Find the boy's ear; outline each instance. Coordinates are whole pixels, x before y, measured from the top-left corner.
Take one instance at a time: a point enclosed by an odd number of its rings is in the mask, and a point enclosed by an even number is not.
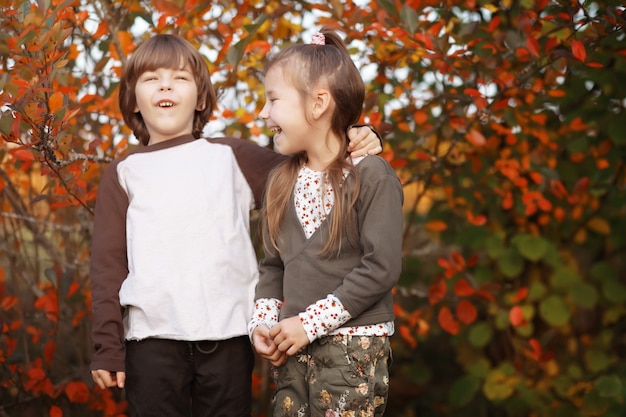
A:
[[[332,97],[329,90],[322,88],[316,90],[313,95],[312,112],[313,119],[316,120],[323,116],[328,109],[331,107]]]

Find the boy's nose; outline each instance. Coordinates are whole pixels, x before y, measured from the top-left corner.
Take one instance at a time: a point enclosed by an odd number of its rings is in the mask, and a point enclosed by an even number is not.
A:
[[[171,90],[171,84],[170,80],[166,78],[162,78],[160,82],[160,90]]]

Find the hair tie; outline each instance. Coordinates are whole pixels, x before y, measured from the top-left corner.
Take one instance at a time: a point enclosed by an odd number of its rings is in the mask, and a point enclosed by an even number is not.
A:
[[[320,32],[315,32],[317,33],[313,34],[311,41],[311,44],[316,45],[325,45],[325,35]]]

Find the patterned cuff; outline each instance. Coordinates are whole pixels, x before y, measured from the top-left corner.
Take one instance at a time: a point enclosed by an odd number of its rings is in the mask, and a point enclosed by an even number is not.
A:
[[[308,307],[305,312],[299,314],[300,320],[306,332],[310,343],[317,339],[340,327],[345,323],[351,319],[351,315],[344,307],[340,300],[330,293],[326,298],[318,301]]]
[[[278,322],[278,318],[280,310],[282,307],[282,301],[277,299],[261,298],[256,300],[253,314],[248,324],[248,334],[251,339],[253,331],[260,325],[265,325],[270,328],[274,327]]]

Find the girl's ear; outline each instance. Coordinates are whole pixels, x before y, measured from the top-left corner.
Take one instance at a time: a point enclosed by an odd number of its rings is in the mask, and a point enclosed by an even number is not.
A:
[[[332,97],[329,90],[325,89],[319,89],[314,92],[313,98],[312,109],[311,108],[313,120],[316,120],[322,117],[329,108],[331,107]]]
[[[205,108],[206,107],[204,102],[200,103],[198,103],[197,107],[196,105],[196,110],[199,111],[203,111]]]

